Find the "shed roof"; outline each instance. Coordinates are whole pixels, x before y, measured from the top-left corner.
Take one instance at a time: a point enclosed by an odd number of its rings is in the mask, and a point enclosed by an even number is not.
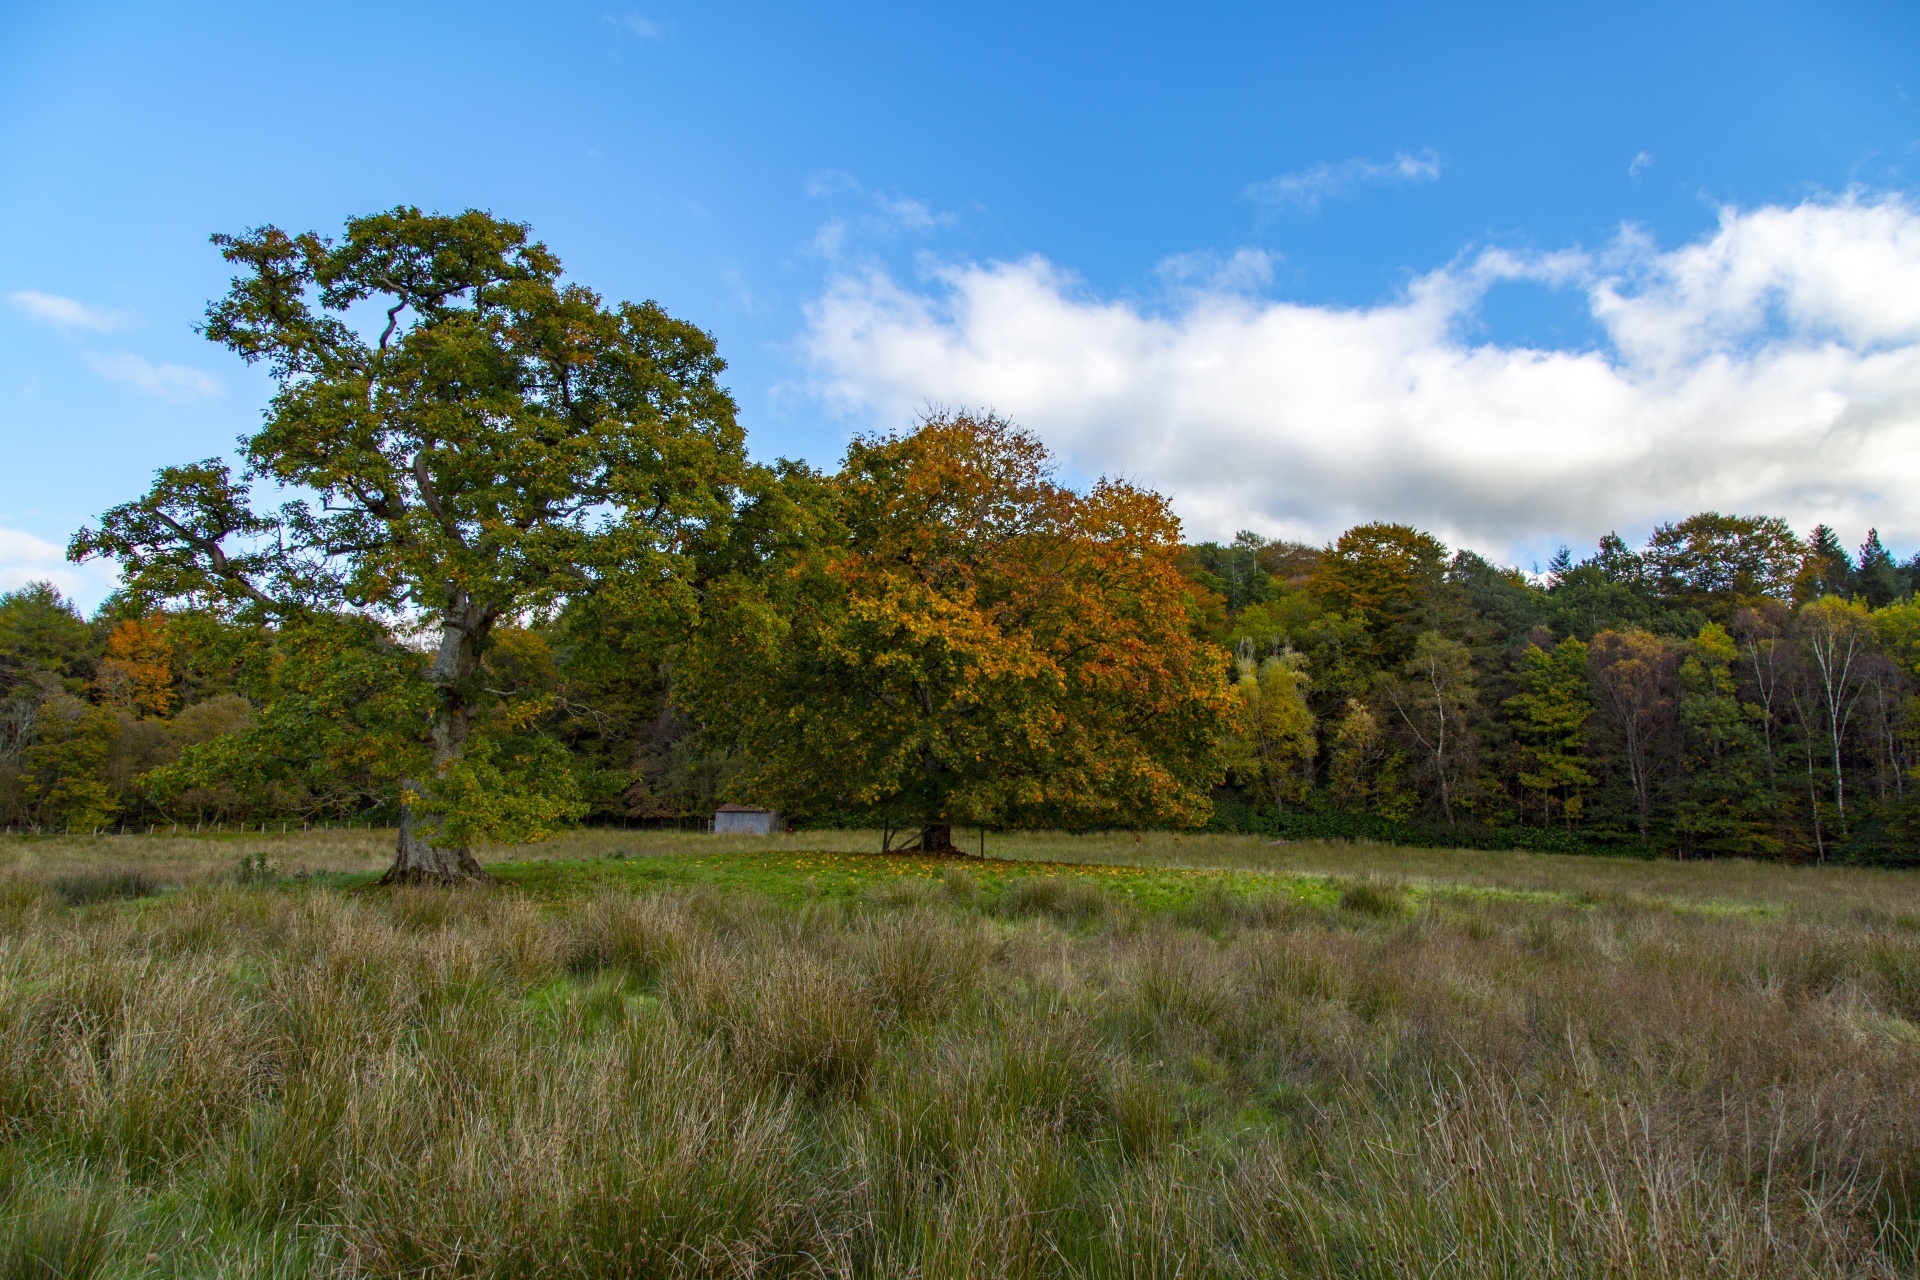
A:
[[[718,806],[716,811],[726,813],[765,813],[770,811],[760,807],[726,803]]]

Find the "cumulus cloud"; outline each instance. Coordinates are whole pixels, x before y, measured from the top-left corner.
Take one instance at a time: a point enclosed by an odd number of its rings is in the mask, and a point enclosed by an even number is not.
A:
[[[90,307],[70,298],[31,290],[10,292],[9,299],[15,307],[37,320],[64,328],[108,332],[124,324],[129,318],[125,312],[107,311]]]
[[[63,548],[24,531],[0,527],[0,592],[15,591],[33,581],[50,581],[68,597],[88,609],[98,604],[117,584],[117,574],[111,565],[96,561],[81,565],[71,565],[65,559]]]
[[[184,402],[211,398],[220,395],[223,389],[219,379],[202,371],[175,364],[154,364],[128,352],[107,354],[88,352],[88,364],[101,376],[130,385],[160,398]]]
[[[904,284],[878,269],[837,277],[811,307],[804,339],[818,394],[869,423],[899,425],[927,402],[994,408],[1039,432],[1076,472],[1127,474],[1170,493],[1194,536],[1222,536],[1242,527],[1320,540],[1361,519],[1402,519],[1496,555],[1519,558],[1706,508],[1785,515],[1803,529],[1822,519],[1853,535],[1875,524],[1892,543],[1920,542],[1920,489],[1911,479],[1920,451],[1920,211],[1901,199],[1853,197],[1722,213],[1714,232],[1670,251],[1629,230],[1602,251],[1527,255],[1483,250],[1416,279],[1401,295],[1371,307],[1302,306],[1203,281],[1162,312],[1096,296],[1046,259],[949,265],[921,284]],[[1515,279],[1578,290],[1605,340],[1597,350],[1542,349],[1469,339],[1486,292]]]
[[[1246,190],[1246,194],[1257,202],[1276,209],[1291,208],[1313,211],[1326,199],[1344,194],[1361,185],[1397,182],[1423,182],[1437,180],[1441,172],[1438,156],[1430,150],[1416,155],[1398,153],[1385,163],[1358,156],[1335,164],[1321,162],[1301,172],[1282,175],[1252,184]]]

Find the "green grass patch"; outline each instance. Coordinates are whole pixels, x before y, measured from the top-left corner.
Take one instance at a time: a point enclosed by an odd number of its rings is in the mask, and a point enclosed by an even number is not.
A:
[[[845,853],[808,851],[653,855],[582,860],[526,861],[495,864],[488,869],[502,883],[539,898],[564,898],[609,888],[643,891],[707,887],[728,892],[745,891],[786,903],[815,899],[859,900],[907,884],[938,886],[957,871],[970,879],[982,899],[999,899],[1012,887],[1048,880],[1097,889],[1144,911],[1166,911],[1188,906],[1201,894],[1222,892],[1241,898],[1286,896],[1308,905],[1330,905],[1339,895],[1326,877],[1280,873],[1018,861],[950,855]]]

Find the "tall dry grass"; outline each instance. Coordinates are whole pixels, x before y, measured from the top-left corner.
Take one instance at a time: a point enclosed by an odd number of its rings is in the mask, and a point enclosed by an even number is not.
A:
[[[43,879],[16,875],[0,898],[0,1275],[849,1276],[1894,1276],[1920,1267],[1920,933],[1894,912],[1762,919],[1640,904],[1409,897],[1393,879],[1354,877],[1326,910],[1212,894],[1173,914],[1148,915],[1077,881],[1017,881],[993,895],[960,872],[856,901],[782,905],[709,891],[538,904],[504,891],[268,891],[210,881],[162,897],[67,902]]]

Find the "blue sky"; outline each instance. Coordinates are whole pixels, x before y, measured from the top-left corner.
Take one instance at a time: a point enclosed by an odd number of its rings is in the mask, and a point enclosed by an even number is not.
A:
[[[923,402],[992,404],[1042,433],[1074,477],[1117,471],[1169,490],[1197,537],[1239,528],[1323,538],[1356,518],[1405,518],[1515,562],[1702,507],[1764,509],[1920,545],[1920,504],[1896,478],[1920,441],[1920,319],[1902,299],[1920,277],[1920,7],[1910,4],[1140,5],[688,5],[7,5],[0,26],[0,589],[49,572],[91,603],[106,583],[48,560],[76,525],[143,490],[154,467],[228,450],[265,403],[264,380],[191,332],[226,275],[206,235],[264,223],[334,231],[345,217],[405,202],[445,210],[474,206],[530,222],[578,279],[614,297],[652,297],[717,334],[754,452],[832,464],[851,430],[904,424]]]

